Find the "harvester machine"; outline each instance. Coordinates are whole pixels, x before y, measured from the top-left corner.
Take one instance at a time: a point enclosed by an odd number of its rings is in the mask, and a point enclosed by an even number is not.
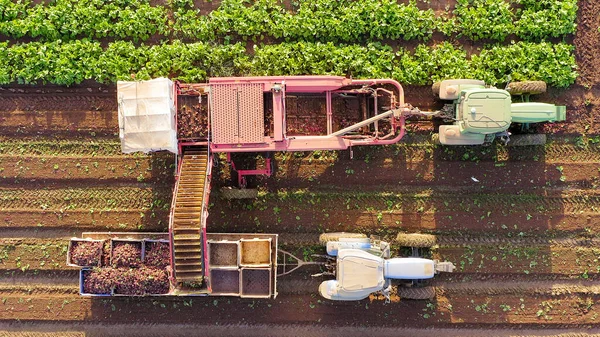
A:
[[[270,153],[278,151],[342,150],[358,146],[395,144],[405,135],[405,119],[410,116],[435,116],[452,124],[440,126],[440,143],[450,145],[476,145],[501,137],[507,141],[510,123],[526,124],[565,120],[565,108],[543,103],[512,103],[511,94],[520,94],[526,101],[530,94],[540,93],[535,86],[517,85],[504,90],[485,86],[483,82],[471,80],[451,80],[441,82],[435,90],[440,98],[451,101],[439,112],[422,112],[405,102],[403,88],[397,81],[382,79],[355,80],[337,76],[212,77],[207,83],[183,84],[163,78],[148,81],[118,82],[117,92],[121,146],[124,153],[166,150],[176,154],[176,179],[169,219],[169,232],[161,239],[169,241],[170,257],[171,294],[224,294],[253,297],[276,297],[277,234],[210,234],[206,229],[213,163],[226,156],[237,182],[237,187],[221,189],[221,195],[227,198],[256,197],[257,191],[248,187],[246,177],[256,175],[270,176],[274,171],[272,159],[266,155],[263,168],[242,168],[232,155],[236,153]],[[402,289],[418,289],[422,281],[433,277],[436,272],[453,270],[452,264],[422,258],[420,253],[423,247],[412,243],[412,257],[389,259],[389,246],[386,242],[341,237],[336,241],[331,239],[327,246],[331,258],[337,258],[335,265],[337,279],[323,283],[320,292],[324,297],[334,299],[360,299],[377,290],[389,295],[391,280],[400,279],[404,281]],[[308,116],[324,122],[321,129],[302,132],[288,128],[293,117],[298,125],[299,101],[303,96],[305,101],[319,101],[323,116]],[[206,115],[197,119],[206,125],[193,125],[191,136],[182,137],[178,131],[178,110],[186,102],[207,103]],[[255,249],[261,249],[263,258],[258,261],[245,261]],[[115,233],[94,238],[89,240],[118,240]],[[243,286],[259,282],[265,286],[259,291]],[[228,252],[230,260],[223,262],[219,251]],[[290,109],[292,98],[296,101],[296,117]],[[231,279],[231,287],[225,289],[224,277]],[[408,294],[403,297],[425,297]]]

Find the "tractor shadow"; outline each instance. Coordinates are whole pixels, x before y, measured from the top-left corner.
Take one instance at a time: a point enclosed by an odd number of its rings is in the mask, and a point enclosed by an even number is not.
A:
[[[557,228],[565,219],[565,207],[559,193],[554,193],[554,188],[562,183],[561,171],[546,161],[546,146],[506,146],[496,143],[486,146],[448,146],[436,145],[434,152],[434,175],[439,187],[432,194],[429,209],[425,212],[432,215],[427,221],[423,221],[417,230],[432,231],[440,234],[440,259],[453,261],[460,272],[474,273],[474,278],[484,274],[500,275],[511,274],[553,273],[553,241]]]

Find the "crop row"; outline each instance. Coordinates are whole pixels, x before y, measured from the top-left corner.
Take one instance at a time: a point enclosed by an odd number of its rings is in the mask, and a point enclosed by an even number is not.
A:
[[[244,44],[215,45],[203,43],[186,44],[176,40],[167,45],[137,46],[130,42],[116,41],[103,48],[100,43],[86,40],[76,40],[68,42],[57,41],[46,43],[36,42],[11,45],[0,43],[0,83],[28,83],[46,82],[63,85],[72,85],[90,79],[105,83],[133,77],[137,79],[165,76],[188,82],[202,81],[211,76],[333,74],[351,76],[356,78],[375,77],[392,77],[405,84],[423,85],[445,78],[480,78],[490,84],[505,83],[510,77],[514,80],[543,80],[554,86],[566,87],[573,83],[577,75],[572,46],[564,43],[553,44],[545,42],[539,43],[519,42],[504,46],[490,46],[468,57],[464,49],[446,42],[432,47],[423,45],[418,46],[414,52],[403,50],[394,51],[391,47],[377,43],[370,43],[365,46],[302,42],[255,46],[253,54],[248,54]]]
[[[168,210],[170,203],[171,191],[169,187],[159,189],[148,187],[149,185],[139,184],[138,186],[106,187],[90,188],[92,187],[33,189],[0,189],[0,200],[3,206],[3,210],[16,209],[46,210],[51,211],[57,210],[66,211],[82,209],[89,210],[91,214],[95,211],[126,210],[136,209],[145,210]]]
[[[201,15],[191,1],[172,1],[170,6],[151,6],[147,0],[59,0],[46,4],[31,5],[29,0],[22,1],[0,0],[0,34],[16,38],[27,37],[39,37],[49,40],[81,37],[96,38],[128,38],[145,40],[153,35],[209,41],[219,38],[227,39],[234,37],[262,38],[268,36],[289,41],[303,40],[314,41],[352,42],[362,40],[401,39],[408,40],[415,39],[428,40],[436,30],[450,36],[465,36],[473,40],[488,39],[504,41],[511,33],[525,40],[538,40],[551,37],[560,37],[574,33],[576,26],[577,0],[458,0],[454,10],[437,16],[432,9],[422,10],[413,2],[398,4],[396,0],[371,1],[367,0],[300,0],[292,10],[288,10],[280,0],[224,0],[219,8],[206,15]]]

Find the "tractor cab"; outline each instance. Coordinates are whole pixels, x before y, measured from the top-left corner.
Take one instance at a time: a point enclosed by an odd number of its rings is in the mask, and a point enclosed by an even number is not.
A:
[[[477,89],[473,88],[462,91],[456,109],[457,118],[462,132],[467,132],[485,134],[496,133],[505,131],[511,125],[511,97],[509,93],[503,90],[493,88]]]
[[[359,249],[342,249],[337,253],[336,270],[336,279],[322,282],[319,288],[319,292],[324,298],[334,300],[359,300],[368,297],[371,293],[379,291],[383,289],[386,282],[384,275],[384,259]]]

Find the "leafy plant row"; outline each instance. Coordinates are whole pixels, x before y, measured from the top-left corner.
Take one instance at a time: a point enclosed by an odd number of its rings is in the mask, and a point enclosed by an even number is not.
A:
[[[576,32],[577,0],[558,1],[554,0],[545,0],[541,1],[531,0],[457,0],[454,16],[448,20],[448,31],[465,36],[473,40],[488,39],[503,41],[512,33],[525,40],[538,40],[550,37],[560,37]],[[513,8],[516,3],[523,7],[515,10]]]
[[[155,34],[167,35],[168,31],[167,7],[161,6],[151,6],[147,0],[57,0],[47,4],[40,4],[32,6],[28,0],[14,2],[10,0],[0,0],[0,34],[15,38],[28,37],[40,37],[46,40],[65,39],[71,39],[79,37],[98,38],[110,37],[119,38],[128,38],[145,40]]]
[[[77,37],[100,38],[109,37],[118,38],[147,39],[156,33],[162,36],[207,41],[237,37],[259,39],[269,36],[276,39],[314,41],[352,42],[363,40],[399,39],[410,40],[415,39],[428,40],[436,30],[450,36],[464,36],[473,40],[488,39],[504,41],[511,33],[525,40],[539,40],[551,37],[560,37],[574,33],[576,26],[577,0],[458,0],[454,10],[438,17],[432,9],[420,10],[414,1],[401,5],[395,0],[372,1],[368,0],[300,0],[292,10],[286,9],[281,0],[224,0],[218,9],[202,16],[191,1],[171,1],[171,6],[150,6],[147,0],[57,0],[49,4],[30,5],[29,0],[21,1],[0,0],[0,34],[16,38],[25,36],[42,38],[47,40],[70,39]]]
[[[447,42],[431,47],[420,44],[413,53],[401,49],[395,52],[390,46],[374,43],[366,45],[336,45],[332,43],[320,43],[302,42],[255,46],[253,54],[249,54],[243,44],[217,45],[202,43],[185,44],[179,41],[161,45],[137,46],[131,42],[121,41],[110,43],[105,49],[97,42],[86,40],[76,40],[68,42],[55,41],[47,43],[35,42],[12,45],[0,42],[0,83],[5,84],[16,82],[29,84],[47,82],[63,85],[76,84],[88,79],[106,83],[124,79],[145,79],[162,76],[177,78],[185,82],[198,82],[214,76],[252,75],[336,74],[361,78],[394,78],[405,84],[424,85],[445,78],[479,78],[490,84],[507,82],[509,75],[514,80],[543,80],[554,86],[565,87],[573,83],[577,75],[572,45],[563,44],[520,42],[505,46],[490,46],[468,57],[466,51]]]

